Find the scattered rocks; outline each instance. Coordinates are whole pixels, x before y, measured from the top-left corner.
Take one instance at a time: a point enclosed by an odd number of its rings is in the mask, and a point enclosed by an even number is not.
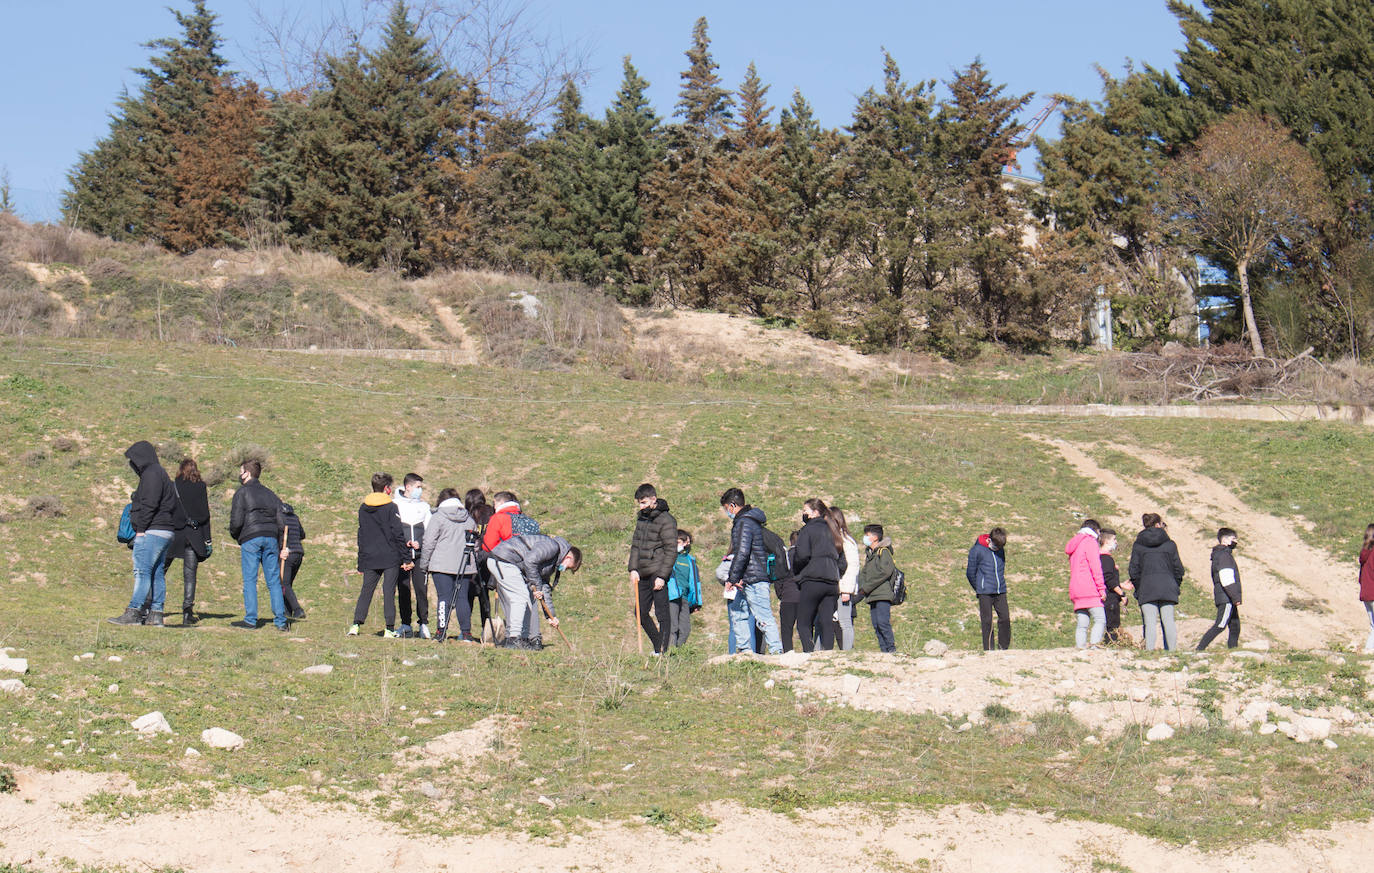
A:
[[[13,678],[0,679],[0,692],[11,694],[20,693],[26,688],[22,680]]]
[[[303,669],[299,672],[306,675],[327,675],[333,672],[334,666],[327,664],[311,665]]]
[[[1273,723],[1266,723],[1260,726],[1259,731],[1259,735],[1270,735],[1278,731],[1278,726]]]
[[[1146,734],[1146,739],[1151,742],[1156,742],[1170,739],[1174,736],[1175,732],[1174,728],[1166,723],[1161,722],[1156,724],[1149,729]]]
[[[795,649],[789,652],[776,656],[777,662],[780,666],[791,667],[800,667],[806,664],[812,656],[808,653]]]
[[[846,696],[852,696],[858,693],[862,683],[860,677],[850,674],[844,674],[841,678],[841,687],[842,693]]]
[[[201,741],[212,748],[228,750],[237,750],[243,748],[246,742],[243,737],[229,730],[217,727],[212,727],[201,732]]]
[[[553,800],[543,795],[537,797],[537,802],[549,809],[553,811],[556,807],[556,804]]]
[[[1257,722],[1264,722],[1273,704],[1266,700],[1254,700],[1247,704],[1242,711],[1240,715],[1240,719],[1243,724],[1248,725]]]
[[[1297,730],[1294,724],[1286,719],[1277,723],[1277,731],[1282,733],[1291,739],[1296,739],[1297,734]]]
[[[937,639],[932,639],[924,644],[923,651],[926,655],[933,657],[941,657],[949,651],[949,646],[945,643]]]
[[[8,657],[0,658],[0,672],[11,672],[23,674],[28,672],[28,663],[27,659]]]
[[[96,655],[92,652],[83,652],[79,657],[79,660],[93,660]]]
[[[119,689],[119,685],[116,683],[111,683],[107,688],[107,693],[118,693]]]
[[[415,788],[419,793],[428,798],[434,800],[438,800],[443,798],[444,792],[429,781],[423,781]]]
[[[961,733],[971,730],[973,726],[971,722],[966,721],[960,724],[956,730]]]
[[[112,655],[107,658],[108,663],[121,663],[124,659],[120,656],[116,655]]]
[[[1086,745],[1096,746],[1101,744],[1099,738],[1094,735],[1089,735],[1084,738],[1083,743]]]
[[[416,662],[412,660],[406,659],[401,662],[403,666],[407,667],[411,667],[416,666]]]
[[[1129,689],[1129,699],[1135,702],[1143,702],[1149,699],[1152,695],[1151,689],[1141,686],[1134,686]]]
[[[1324,747],[1330,750],[1334,750],[1338,748],[1338,744],[1334,741],[1330,739],[1326,739],[1322,741]]]
[[[1330,735],[1332,722],[1328,719],[1310,716],[1294,716],[1294,723],[1296,730],[1296,734],[1293,738],[1298,742],[1302,743],[1327,740]]]
[[[192,758],[201,757],[201,753],[193,747],[187,747],[184,752],[184,757]]]
[[[137,718],[130,725],[141,734],[150,736],[160,733],[172,733],[172,728],[161,711],[153,711]]]

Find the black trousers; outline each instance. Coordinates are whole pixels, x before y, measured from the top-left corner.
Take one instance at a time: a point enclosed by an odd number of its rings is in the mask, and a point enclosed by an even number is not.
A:
[[[1009,649],[1011,638],[1011,626],[1006,592],[998,595],[981,594],[977,595],[982,639],[982,647],[984,651],[992,650],[995,646],[1003,650]],[[994,612],[997,620],[994,628]]]
[[[176,554],[169,550],[164,560],[164,573],[170,566],[173,560],[180,558],[183,562],[183,600],[182,609],[183,613],[193,610],[197,581],[197,574],[199,559],[194,550],[188,546],[182,554]],[[152,593],[150,588],[149,594],[143,606],[143,610],[145,614],[151,609]]]
[[[397,586],[401,624],[410,626],[412,613],[412,588],[414,596],[414,613],[418,624],[428,624],[428,591],[426,575],[413,568],[407,571],[399,571]]]
[[[1105,624],[1104,643],[1112,644],[1120,642],[1120,635],[1119,630],[1121,626],[1121,600],[1120,596],[1109,590],[1104,600]]]
[[[658,590],[654,590],[654,580],[641,577],[638,583],[639,613],[640,624],[651,643],[655,652],[666,652],[670,641],[671,627],[668,593],[666,584]],[[654,619],[649,616],[651,604],[653,609]]]
[[[487,586],[489,575],[484,569],[475,575],[466,577],[469,581],[467,589],[466,603],[469,616],[473,614],[474,607],[478,609],[478,613],[480,620],[480,628],[476,637],[480,640],[484,631],[492,617],[490,597],[490,590]]]
[[[838,581],[807,580],[801,583],[801,598],[797,606],[797,629],[803,651],[810,652],[815,649],[817,641],[813,635],[819,615],[820,648],[831,651],[834,647],[834,623],[830,616],[836,609],[838,601]]]
[[[394,630],[396,617],[396,590],[400,567],[391,567],[384,569],[368,569],[362,571],[363,576],[362,587],[355,608],[353,623],[361,625],[365,622],[378,581],[382,580],[384,604],[384,616],[386,627]]]
[[[796,623],[798,602],[779,601],[779,618],[782,652],[788,652],[793,650],[793,636]]]
[[[432,576],[436,594],[437,606],[436,622],[439,633],[446,635],[449,627],[449,614],[452,610],[456,615],[458,625],[462,634],[471,636],[472,599],[470,591],[474,577],[470,575],[459,576],[433,571]]]
[[[1239,642],[1240,632],[1240,620],[1237,605],[1229,602],[1217,607],[1217,621],[1204,633],[1195,650],[1202,651],[1220,634],[1223,628],[1228,631],[1227,642],[1227,648],[1236,648]]]
[[[287,558],[282,568],[281,584],[284,604],[289,617],[298,617],[304,613],[293,587],[294,582],[304,557]]]

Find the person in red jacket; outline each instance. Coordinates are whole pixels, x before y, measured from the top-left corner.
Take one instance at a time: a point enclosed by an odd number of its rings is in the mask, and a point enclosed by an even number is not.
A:
[[[537,608],[518,566],[487,557],[486,564],[493,580],[504,617],[506,638],[516,640],[529,634],[524,627],[534,625],[534,612]],[[486,526],[482,541],[482,550],[489,554],[502,543],[515,537],[511,519],[522,511],[515,495],[507,490],[493,494],[495,510]]]
[[[499,544],[514,535],[511,520],[513,516],[521,513],[521,508],[516,495],[508,491],[502,491],[493,495],[494,513],[487,525],[482,541],[482,547],[484,551],[490,552]]]
[[[1360,567],[1359,580],[1359,598],[1365,607],[1371,628],[1370,634],[1366,641],[1364,648],[1364,653],[1374,653],[1374,523],[1367,526],[1359,558]]]

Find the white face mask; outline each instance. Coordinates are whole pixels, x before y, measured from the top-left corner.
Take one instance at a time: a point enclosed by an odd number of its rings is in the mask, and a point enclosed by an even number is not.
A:
[[[685,550],[685,546],[681,544],[677,544],[677,553],[681,553]]]
[[[864,536],[864,543],[867,548],[874,548],[876,544],[875,540],[870,536]]]

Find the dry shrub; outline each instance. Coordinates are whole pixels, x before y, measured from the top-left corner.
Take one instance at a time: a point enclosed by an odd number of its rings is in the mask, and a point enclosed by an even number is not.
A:
[[[49,454],[46,448],[40,447],[22,453],[18,458],[19,464],[24,467],[37,467],[49,458]]]
[[[578,363],[606,367],[620,366],[629,359],[631,347],[627,323],[621,310],[607,294],[581,286],[566,284],[557,286],[527,289],[540,301],[536,314],[531,318],[511,296],[511,292],[486,294],[473,300],[468,307],[470,325],[479,336],[487,359],[508,365],[537,370],[566,369]]]
[[[202,471],[203,479],[208,487],[214,487],[226,481],[237,482],[239,469],[242,464],[250,460],[257,460],[265,471],[269,468],[270,453],[266,448],[256,444],[243,444],[236,447],[225,457]]]
[[[91,246],[92,235],[85,232],[47,224],[29,225],[19,248],[20,259],[46,264],[61,263],[79,266],[85,263]]]
[[[26,509],[33,518],[60,518],[66,515],[60,499],[54,495],[37,495],[27,498]]]
[[[125,264],[111,258],[102,257],[93,261],[85,270],[87,276],[92,283],[113,282],[119,282],[133,278],[133,273]]]
[[[54,451],[65,453],[76,450],[79,446],[78,442],[73,438],[65,436],[57,436],[52,441],[52,447]]]
[[[15,286],[0,282],[0,335],[19,336],[35,333],[48,333],[61,305],[44,291],[34,286]]]

